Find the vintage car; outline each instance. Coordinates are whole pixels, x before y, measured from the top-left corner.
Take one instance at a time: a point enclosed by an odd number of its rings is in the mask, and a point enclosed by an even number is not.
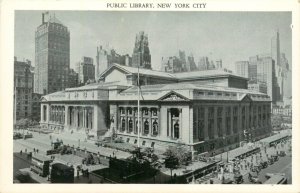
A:
[[[272,155],[271,158],[273,158],[274,162],[278,161],[279,159],[280,158],[276,155]]]
[[[262,161],[260,164],[262,169],[269,167],[268,166],[268,162],[266,161]]]
[[[240,174],[235,174],[234,176],[235,182],[236,184],[240,184],[243,183],[244,179],[243,181],[243,176]]]
[[[280,151],[279,154],[280,157],[284,157],[286,155],[285,151]]]

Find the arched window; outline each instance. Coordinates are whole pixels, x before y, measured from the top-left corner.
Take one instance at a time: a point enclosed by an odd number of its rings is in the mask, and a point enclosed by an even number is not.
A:
[[[156,120],[153,122],[153,135],[157,135],[158,133],[158,124]]]
[[[147,119],[144,123],[144,133],[145,135],[149,134],[149,123]]]
[[[179,136],[179,127],[178,120],[174,125],[174,138],[177,138],[178,140]]]
[[[121,125],[121,131],[125,131],[125,120],[126,119],[122,118]]]
[[[129,127],[128,128],[129,132],[132,132],[133,128],[133,122],[131,118],[129,121],[129,126],[128,124]]]

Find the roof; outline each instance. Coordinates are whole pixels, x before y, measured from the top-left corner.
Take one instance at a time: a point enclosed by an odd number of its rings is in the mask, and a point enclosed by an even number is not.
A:
[[[42,96],[41,98],[42,102],[44,100],[50,101],[51,100],[64,99],[65,95],[65,91],[59,91],[57,92],[56,92]]]
[[[227,77],[230,76],[237,77],[243,79],[247,79],[247,78],[240,76],[236,74],[230,73],[223,70],[214,69],[212,70],[207,70],[197,71],[187,72],[175,73],[173,74],[176,78],[181,79],[185,79],[202,78],[212,77],[223,76]]]
[[[116,68],[117,68],[129,74],[137,74],[139,70],[139,73],[140,75],[144,75],[160,77],[176,79],[173,74],[165,72],[153,70],[142,68],[138,68],[126,66],[115,63],[114,64],[103,72],[100,76],[101,77],[103,76],[111,70],[111,69]]]
[[[267,95],[267,94],[252,90],[245,89],[241,89],[229,87],[224,87],[213,85],[207,85],[188,83],[175,83],[171,84],[161,84],[149,85],[145,85],[140,87],[142,91],[157,91],[176,90],[202,90],[221,91],[225,91],[238,93],[253,94],[263,95]],[[137,90],[137,86],[134,86],[124,91],[125,92],[136,92]]]
[[[176,80],[187,79],[193,79],[197,78],[198,79],[212,77],[227,77],[229,76],[247,80],[247,78],[240,76],[236,74],[230,73],[223,70],[217,70],[219,69],[211,70],[195,71],[189,72],[175,73],[171,73],[142,68],[131,67],[122,65],[115,63],[114,64],[105,70],[105,71],[99,76],[103,78],[106,74],[112,70],[112,69],[117,68],[122,71],[128,74],[137,74],[139,70],[140,75],[152,76],[156,77],[167,78]]]
[[[49,22],[51,23],[55,23],[63,25],[63,24],[60,20],[55,17],[55,14],[52,18],[51,15],[48,21]]]
[[[98,89],[96,90],[104,89],[106,90],[110,88],[108,87],[115,86],[127,86],[127,85],[119,81],[115,81],[113,82],[97,83],[93,83],[89,84],[79,87],[69,88],[65,89],[65,91],[69,91],[86,90],[91,90]]]
[[[174,97],[172,96],[177,95],[176,100],[183,100],[187,101],[194,100],[229,100],[240,101],[244,100],[257,101],[270,101],[270,99],[267,94],[266,94],[251,90],[226,87],[217,86],[213,85],[205,85],[189,83],[174,83],[172,84],[161,84],[140,86],[141,94],[140,100],[165,100],[169,96]],[[138,88],[137,86],[133,86],[119,93],[119,97],[115,100],[127,101],[128,100],[137,100],[138,92],[137,93]],[[223,92],[222,96],[218,96],[218,93],[222,93]],[[201,96],[200,92],[203,93]],[[212,93],[212,95],[209,94]]]

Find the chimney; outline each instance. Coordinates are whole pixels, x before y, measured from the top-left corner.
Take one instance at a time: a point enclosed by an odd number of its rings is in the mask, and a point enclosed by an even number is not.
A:
[[[44,24],[44,15],[46,14],[42,13],[42,24]]]

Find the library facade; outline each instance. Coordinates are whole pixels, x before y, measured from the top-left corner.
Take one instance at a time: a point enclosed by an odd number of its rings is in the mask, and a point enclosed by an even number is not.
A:
[[[84,135],[94,136],[95,140],[114,135],[126,142],[137,146],[139,133],[139,142],[142,147],[149,147],[164,150],[170,145],[183,144],[187,146],[193,151],[198,153],[224,151],[224,147],[233,148],[239,146],[240,142],[247,140],[256,140],[271,134],[271,101],[268,95],[247,89],[247,79],[226,72],[213,70],[204,72],[194,72],[173,74],[145,69],[141,69],[137,72],[136,68],[115,64],[102,73],[98,83],[90,84],[81,87],[68,89],[43,96],[41,100],[41,118],[40,123],[41,127],[66,132],[80,132]],[[139,73],[141,86],[137,88],[137,74]],[[138,97],[140,100],[140,107],[138,112]],[[140,96],[138,96],[138,88],[140,92]],[[138,113],[140,117],[138,124]]]

